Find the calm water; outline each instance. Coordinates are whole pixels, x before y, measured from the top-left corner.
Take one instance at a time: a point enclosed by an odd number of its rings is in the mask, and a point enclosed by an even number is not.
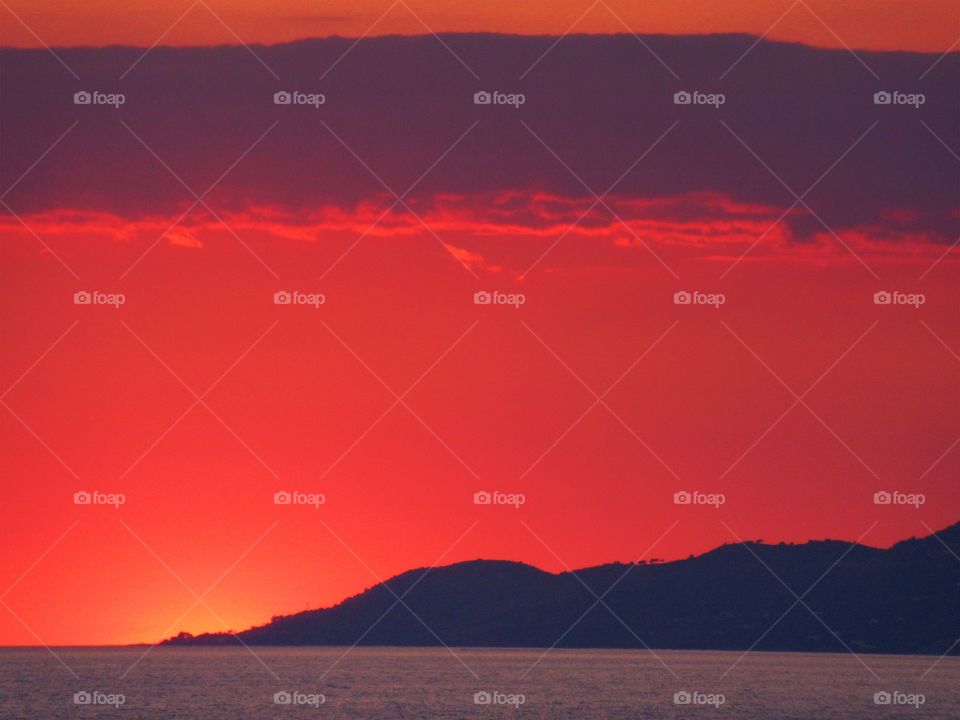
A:
[[[145,649],[55,649],[68,669],[44,649],[0,649],[0,718],[7,719],[118,717],[148,720],[175,718],[200,720],[308,717],[343,719],[536,717],[541,718],[698,718],[721,717],[763,720],[795,719],[960,718],[960,658],[946,658],[921,679],[936,657],[862,656],[870,671],[851,655],[824,655],[751,653],[723,677],[741,653],[657,651],[669,670],[648,652],[557,649],[544,656],[541,650],[466,650],[357,648],[344,655],[345,648],[256,649],[256,657],[245,649],[219,648],[154,649],[141,659]],[[874,694],[885,690],[899,703],[914,701],[914,705],[875,705]],[[73,697],[77,692],[98,693],[91,704],[77,706]],[[691,705],[674,704],[677,692],[690,692]],[[280,691],[280,700],[293,699],[292,704],[276,704],[273,696]],[[490,704],[475,704],[476,692],[481,701],[491,698]]]

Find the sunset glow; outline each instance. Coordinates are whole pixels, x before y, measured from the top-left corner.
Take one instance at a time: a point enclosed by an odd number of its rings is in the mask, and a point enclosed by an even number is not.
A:
[[[77,5],[66,0],[45,0],[33,3],[17,0],[2,10],[4,43],[13,47],[133,45],[147,47],[156,43],[175,46],[235,44],[239,39],[250,44],[271,44],[332,35],[349,37],[459,32],[488,32],[533,35],[561,35],[569,33],[635,33],[672,35],[722,33],[740,33],[824,47],[943,53],[957,41],[960,8],[951,0],[931,0],[915,3],[892,0],[804,0],[757,0],[732,4],[697,0],[651,3],[632,3],[619,0],[591,4],[572,0],[551,1],[548,12],[536,5],[497,0],[481,3],[429,0],[358,0],[346,6],[327,1],[287,0],[266,4],[242,0],[207,0],[181,4],[103,0]]]
[[[831,537],[883,548],[957,522],[960,339],[957,187],[956,2],[609,3],[556,2],[547,11],[522,3],[249,3],[18,3],[1,10],[0,302],[3,466],[0,645],[102,645],[160,641],[175,634],[244,629],[283,614],[332,605],[403,571],[481,558],[516,560],[553,572],[619,561],[680,559],[747,538],[791,543]],[[883,490],[923,494],[923,506],[885,506],[873,500]],[[722,507],[678,505],[677,492],[722,493]],[[522,494],[522,506],[476,504],[476,492]],[[323,494],[318,506],[275,503],[278,491]],[[76,493],[122,495],[119,507],[75,500]],[[325,95],[314,107],[282,97],[297,92]],[[433,36],[453,32],[555,37]],[[484,94],[525,95],[514,107]],[[262,46],[333,35],[351,39]]]

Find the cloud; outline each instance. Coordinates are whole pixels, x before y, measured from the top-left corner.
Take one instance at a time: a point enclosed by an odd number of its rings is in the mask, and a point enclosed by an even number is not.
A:
[[[404,202],[441,222],[450,202],[456,224],[467,210],[477,212],[477,232],[524,233],[569,222],[570,209],[584,210],[609,188],[620,208],[631,202],[638,227],[678,244],[713,243],[719,229],[710,197],[738,206],[725,231],[736,238],[756,231],[749,207],[786,213],[784,238],[812,243],[827,225],[839,235],[856,228],[891,227],[892,239],[952,243],[960,233],[956,209],[956,160],[941,143],[953,140],[958,114],[955,86],[960,56],[952,52],[934,66],[935,56],[912,53],[860,53],[883,80],[880,84],[850,53],[761,41],[722,82],[717,77],[742,54],[747,37],[733,36],[648,38],[683,80],[677,82],[628,36],[571,36],[563,39],[522,83],[518,78],[542,52],[543,38],[464,34],[448,38],[484,80],[478,82],[432,37],[381,37],[361,40],[321,83],[316,69],[330,67],[348,46],[342,39],[306,41],[257,49],[282,79],[277,81],[240,48],[155,48],[119,83],[117,79],[143,52],[132,48],[73,49],[62,52],[90,89],[125,92],[122,108],[73,105],[76,82],[44,52],[4,49],[4,162],[0,168],[0,189],[10,187],[76,121],[76,126],[4,199],[18,214],[32,214],[66,207],[129,218],[166,217],[188,208],[197,192],[220,215],[272,208],[283,215],[303,215],[348,225],[365,222],[397,200],[384,186],[404,195]],[[527,99],[521,109],[472,103],[478,89],[525,92]],[[922,107],[874,105],[873,94],[880,88],[925,93]],[[679,89],[724,92],[727,101],[719,108],[673,104]],[[317,107],[273,104],[277,90],[323,93],[327,102]],[[603,203],[583,221],[583,230],[606,231]],[[283,221],[286,231],[310,240],[310,229]],[[382,227],[400,232],[417,231],[392,217]],[[479,213],[484,198],[497,198],[497,205]],[[690,221],[701,216],[711,222],[698,227]],[[681,219],[673,228],[660,217]]]
[[[453,256],[468,267],[481,269],[490,272],[500,272],[504,269],[498,265],[491,265],[478,253],[459,247],[448,244],[446,246]]]
[[[31,231],[51,241],[149,243],[161,239],[173,247],[199,250],[215,240],[232,235],[289,248],[293,245],[365,238],[399,244],[428,237],[439,238],[454,258],[476,271],[521,273],[542,250],[557,245],[575,249],[573,259],[554,252],[548,264],[583,267],[621,267],[649,260],[648,250],[681,254],[703,260],[731,262],[750,250],[750,261],[847,262],[852,255],[893,258],[939,258],[945,249],[936,236],[925,230],[913,211],[892,209],[884,213],[884,221],[845,229],[836,236],[826,230],[798,239],[780,207],[745,203],[714,193],[648,198],[610,196],[600,208],[594,200],[512,190],[501,194],[478,196],[442,196],[409,209],[393,207],[389,196],[348,210],[334,206],[296,214],[281,207],[251,207],[214,216],[209,213],[147,217],[131,219],[107,213],[78,210],[53,210],[15,218],[0,215],[0,233],[34,242]],[[787,216],[809,220],[809,210],[793,208]]]
[[[173,229],[165,235],[165,240],[169,245],[177,247],[193,249],[198,249],[203,247],[203,243],[192,232],[180,229]]]

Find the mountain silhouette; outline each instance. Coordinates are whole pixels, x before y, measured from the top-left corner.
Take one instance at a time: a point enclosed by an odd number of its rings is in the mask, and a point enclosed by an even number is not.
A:
[[[885,550],[831,539],[795,545],[749,542],[725,545],[704,554],[679,561],[627,564],[617,563],[554,574],[518,562],[478,560],[405,572],[329,608],[275,617],[269,623],[236,634],[247,645],[483,646],[500,647],[569,647],[707,649],[877,653],[956,654],[960,628],[960,522],[929,537],[905,540]],[[236,644],[238,638],[228,632],[195,636],[183,633],[162,643],[176,645]]]

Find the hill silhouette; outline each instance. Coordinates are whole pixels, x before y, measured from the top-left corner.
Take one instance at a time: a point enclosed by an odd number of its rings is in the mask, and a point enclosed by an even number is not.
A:
[[[672,562],[640,564],[615,563],[554,574],[514,561],[478,560],[405,572],[329,608],[276,617],[267,624],[237,633],[247,645],[331,645],[450,646],[650,648],[791,651],[941,654],[960,652],[954,644],[960,633],[960,522],[931,536],[903,541],[886,550],[831,539],[797,545],[752,543],[724,545],[700,556]],[[227,633],[193,636],[182,633],[163,644],[202,645],[237,643],[237,638]]]

